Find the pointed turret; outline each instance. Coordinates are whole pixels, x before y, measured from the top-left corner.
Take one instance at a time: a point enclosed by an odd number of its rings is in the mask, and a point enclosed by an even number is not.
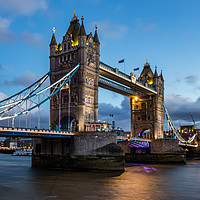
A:
[[[97,32],[97,26],[95,24],[95,31],[94,38],[94,42],[100,44]]]
[[[159,76],[162,81],[164,81],[162,73],[162,69],[161,72]]]
[[[57,45],[56,39],[55,36],[55,27],[53,27],[53,33],[50,45],[49,46]]]
[[[86,36],[86,33],[85,28],[83,22],[84,19],[82,15],[81,21],[82,19],[82,25],[81,23],[80,31],[79,35],[82,36]]]
[[[158,77],[157,70],[157,66],[155,66],[155,71],[153,76],[156,77]]]

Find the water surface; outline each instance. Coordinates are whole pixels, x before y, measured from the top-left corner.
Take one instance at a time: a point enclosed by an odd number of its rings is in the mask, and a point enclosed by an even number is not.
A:
[[[103,199],[108,200],[155,200],[159,199],[164,200],[195,200],[200,199],[200,161],[191,161],[184,165],[135,165],[126,168],[125,172],[121,174],[115,172],[109,173],[79,172],[35,169],[31,168],[31,157],[13,156],[12,155],[0,154],[0,200],[44,200],[48,199],[57,200],[99,200]]]

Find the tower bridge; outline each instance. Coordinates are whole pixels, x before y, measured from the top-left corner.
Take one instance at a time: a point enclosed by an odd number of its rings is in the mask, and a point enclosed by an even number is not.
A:
[[[167,120],[175,133],[177,138],[183,143],[185,142],[176,131],[171,119],[164,105],[164,81],[162,72],[158,75],[156,66],[153,73],[147,60],[138,79],[134,74],[128,75],[115,68],[108,65],[100,61],[100,43],[96,25],[93,37],[92,33],[87,34],[84,25],[84,17],[81,18],[81,25],[79,22],[78,16],[74,13],[68,29],[64,35],[61,43],[57,44],[54,27],[50,45],[50,72],[30,86],[15,95],[0,101],[0,120],[12,119],[12,130],[8,129],[4,129],[0,130],[1,136],[10,135],[43,138],[50,138],[54,137],[59,138],[65,137],[67,146],[60,140],[55,143],[57,149],[54,153],[52,140],[43,140],[35,143],[40,146],[41,152],[36,152],[37,158],[34,159],[36,165],[43,165],[41,155],[57,154],[57,152],[62,152],[62,156],[70,155],[73,148],[73,156],[93,155],[94,151],[93,147],[95,147],[96,156],[107,150],[110,157],[110,152],[109,148],[115,148],[118,156],[124,154],[115,146],[111,145],[113,141],[116,144],[117,138],[111,133],[86,133],[86,124],[93,124],[98,123],[98,88],[100,87],[120,94],[130,98],[131,116],[131,138],[118,138],[123,143],[128,140],[127,145],[131,146],[148,148],[151,140],[163,138],[163,119],[164,111],[167,116]],[[40,111],[40,106],[50,99],[50,124],[51,130],[47,131],[33,130],[29,129],[23,130],[14,129],[14,121],[15,117],[26,114],[37,107]],[[50,85],[42,89],[43,82],[49,77],[50,79]],[[41,125],[38,121],[38,129]],[[59,160],[59,165],[63,165]],[[49,158],[47,155],[44,160]],[[64,151],[65,147],[68,150]]]

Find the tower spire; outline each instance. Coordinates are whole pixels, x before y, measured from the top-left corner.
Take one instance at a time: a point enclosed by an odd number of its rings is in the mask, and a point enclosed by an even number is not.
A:
[[[52,31],[53,33],[51,41],[50,46],[54,45],[58,45],[57,44],[55,36],[55,27],[53,27]]]
[[[155,68],[154,77],[158,77],[157,70],[157,66],[155,66]]]
[[[95,31],[94,38],[94,42],[100,44],[97,32],[97,25],[95,25]]]
[[[80,29],[80,34],[79,35],[81,36],[86,35],[85,27],[84,26],[83,21],[84,19],[82,15],[81,21],[82,19],[82,23]]]

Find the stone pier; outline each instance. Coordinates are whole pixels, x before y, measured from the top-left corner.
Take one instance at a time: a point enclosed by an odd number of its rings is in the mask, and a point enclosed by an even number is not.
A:
[[[34,148],[32,158],[32,167],[54,168],[69,169],[92,170],[104,170],[108,171],[111,170],[124,171],[125,159],[125,155],[123,150],[117,143],[117,137],[115,133],[97,132],[83,132],[75,134],[74,138],[64,139],[35,139],[34,144]]]
[[[186,163],[186,153],[183,148],[182,148],[178,145],[178,141],[173,139],[157,139],[152,141],[149,149],[137,149],[128,147],[125,143],[121,143],[120,145],[123,149],[125,153],[126,157],[126,162],[145,163]]]

